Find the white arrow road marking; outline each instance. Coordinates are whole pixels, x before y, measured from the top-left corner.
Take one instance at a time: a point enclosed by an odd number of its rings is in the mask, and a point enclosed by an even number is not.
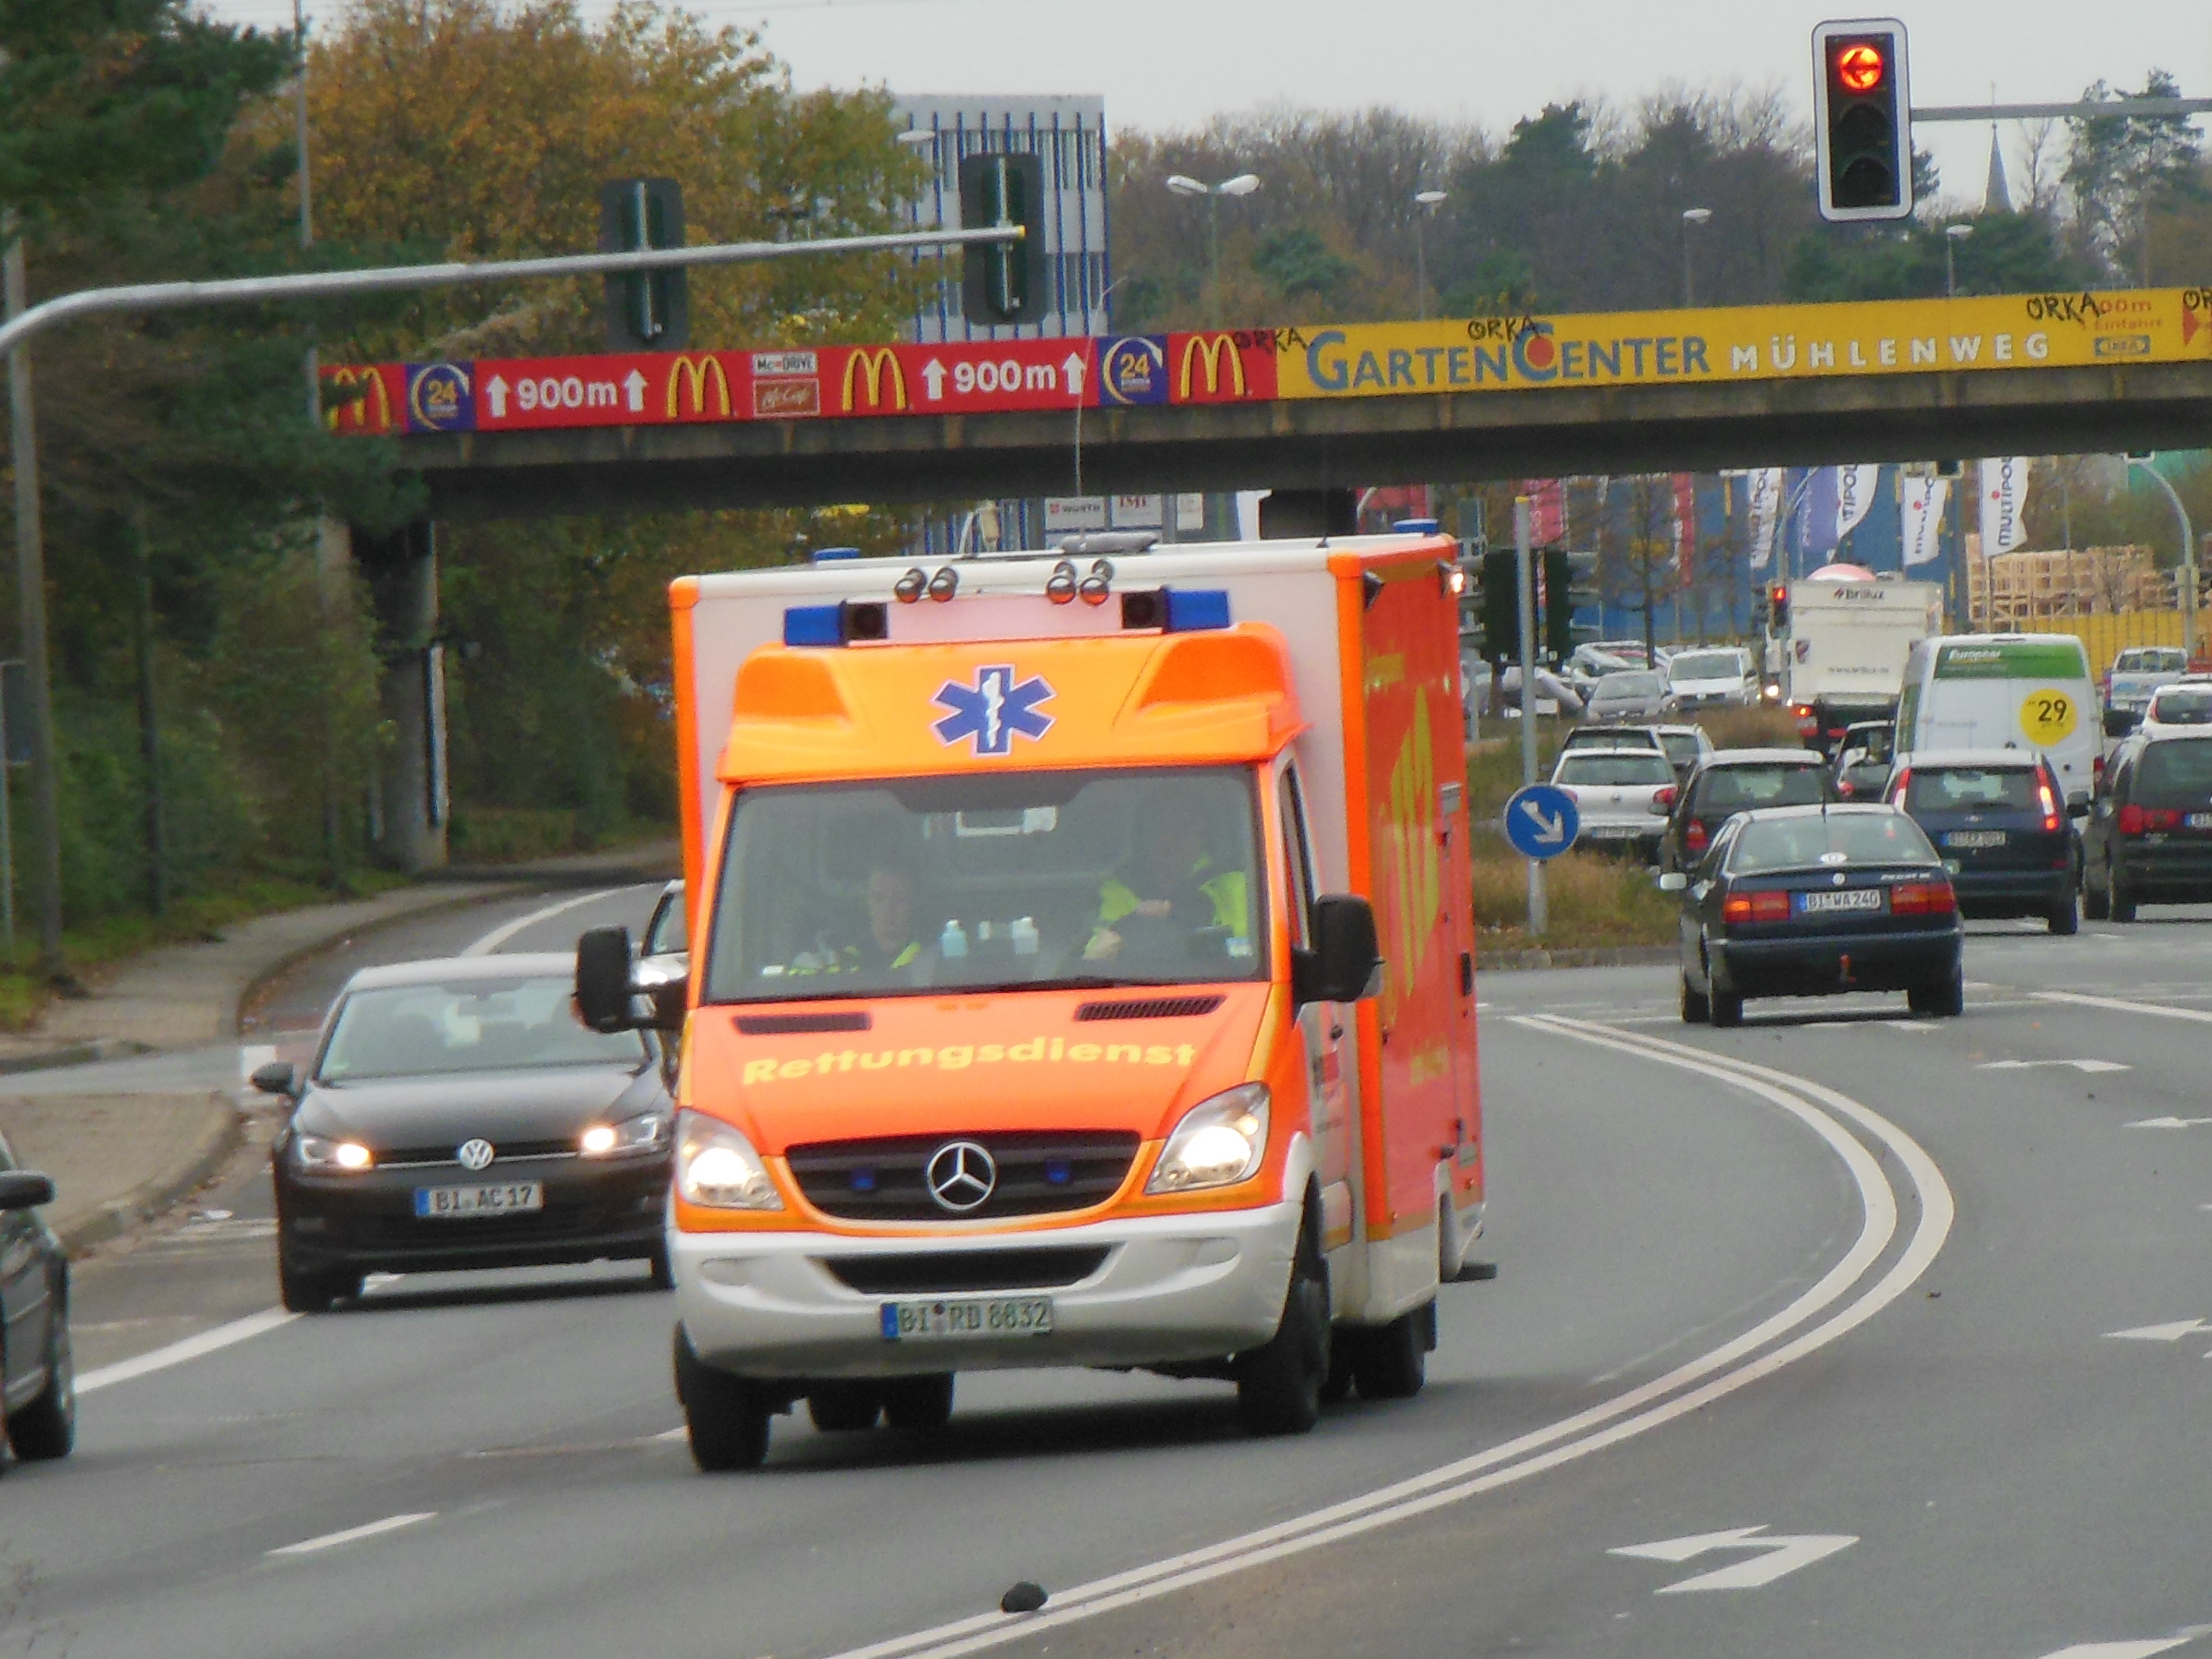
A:
[[[1079,398],[1083,393],[1087,368],[1085,360],[1079,355],[1071,353],[1061,366],[1065,375],[1067,390],[1074,396]]]
[[[435,1517],[436,1511],[393,1515],[384,1519],[270,1550],[267,1553],[273,1557],[288,1557],[311,1553],[391,1532]]]
[[[627,395],[627,406],[630,412],[642,412],[644,406],[644,394],[647,383],[641,371],[634,368],[622,383]]]
[[[508,386],[501,377],[495,375],[486,386],[485,390],[491,413],[495,419],[505,419]]]
[[[1765,1552],[1747,1560],[1665,1586],[1655,1592],[1658,1595],[1759,1588],[1851,1546],[1859,1540],[1854,1534],[1765,1535],[1764,1524],[1609,1550],[1610,1554],[1680,1563],[1716,1550],[1738,1548]]]
[[[1553,843],[1564,840],[1564,821],[1562,817],[1555,814],[1547,819],[1534,801],[1523,802],[1522,809],[1537,830],[1535,839],[1543,843]]]
[[[2187,1337],[2212,1333],[2212,1321],[2194,1319],[2112,1332],[2105,1334],[2107,1340],[2124,1340],[2151,1342],[2175,1343]],[[2212,1352],[2208,1352],[2203,1358],[2212,1360]]]
[[[2027,1069],[2042,1066],[2071,1066],[2083,1073],[2094,1074],[2122,1072],[2132,1069],[2130,1065],[2096,1059],[2069,1059],[2064,1060],[2014,1060],[1981,1063],[1975,1069],[1993,1070]]]
[[[947,372],[940,361],[933,358],[926,365],[922,372],[927,400],[942,401]]]
[[[2124,1127],[2131,1128],[2167,1128],[2177,1129],[2197,1126],[2212,1125],[2212,1117],[2185,1118],[2172,1115],[2131,1121]]]

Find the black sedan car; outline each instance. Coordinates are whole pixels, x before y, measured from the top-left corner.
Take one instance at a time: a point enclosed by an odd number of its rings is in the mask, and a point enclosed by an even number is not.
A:
[[[2101,779],[2082,837],[2082,906],[2092,920],[2133,922],[2142,902],[2200,902],[2212,900],[2212,737],[2201,727],[2146,727],[2118,749]]]
[[[2001,750],[1916,750],[1889,785],[1889,802],[1907,812],[1935,843],[1949,870],[1962,915],[1971,917],[2041,917],[2053,934],[2071,935],[2078,931],[2076,839],[2063,787],[2047,759],[2032,751]]]
[[[4,1139],[0,1139],[0,1402],[3,1402],[7,1440],[18,1457],[27,1462],[57,1459],[68,1455],[74,1443],[76,1393],[68,1320],[69,1267],[59,1242],[36,1211],[54,1199],[53,1183],[44,1175],[18,1169]]]
[[[366,1273],[446,1271],[626,1258],[649,1260],[658,1285],[669,1283],[663,1224],[672,1155],[672,1106],[653,1037],[641,1032],[594,1033],[578,1020],[572,1004],[574,960],[568,955],[494,955],[367,969],[349,980],[326,1018],[309,1074],[301,1080],[283,1062],[257,1071],[254,1085],[295,1102],[272,1151],[283,1302],[292,1311],[315,1312],[359,1292]]]
[[[1814,750],[1765,749],[1719,749],[1698,760],[1680,790],[1661,840],[1660,865],[1663,872],[1687,871],[1702,859],[1723,823],[1736,812],[1832,801],[1839,798],[1824,758]]]
[[[1750,998],[1904,990],[1915,1013],[1953,1017],[1964,1012],[1960,923],[1952,882],[1924,833],[1905,814],[1884,805],[1838,805],[1749,811],[1730,818],[1692,871],[1663,875],[1662,887],[1680,895],[1681,1018],[1686,1022],[1736,1026]]]

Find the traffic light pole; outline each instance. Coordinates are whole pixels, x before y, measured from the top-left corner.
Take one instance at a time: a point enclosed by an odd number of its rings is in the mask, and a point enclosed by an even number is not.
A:
[[[1515,531],[1519,623],[1522,710],[1522,754],[1524,787],[1536,783],[1537,761],[1535,669],[1535,612],[1531,505],[1528,497],[1517,496],[1515,502]],[[1543,860],[1529,859],[1528,878],[1528,929],[1531,938],[1540,938],[1547,927],[1547,912]]]

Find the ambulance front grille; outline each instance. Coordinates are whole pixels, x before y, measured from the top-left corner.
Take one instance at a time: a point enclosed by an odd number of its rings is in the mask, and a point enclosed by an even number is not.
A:
[[[971,1221],[1085,1209],[1103,1203],[1123,1185],[1139,1145],[1139,1135],[1121,1130],[938,1134],[812,1144],[791,1147],[786,1154],[790,1169],[807,1201],[826,1215],[862,1221]],[[928,1181],[929,1164],[948,1146],[963,1140],[989,1153],[995,1177],[988,1198],[973,1208],[955,1210],[933,1197]]]

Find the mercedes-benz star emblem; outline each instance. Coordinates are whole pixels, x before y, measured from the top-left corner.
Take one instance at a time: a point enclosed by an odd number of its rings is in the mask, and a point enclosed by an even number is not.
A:
[[[953,1212],[972,1212],[988,1200],[995,1188],[997,1172],[994,1161],[987,1149],[973,1141],[960,1140],[944,1145],[931,1157],[925,1176],[933,1198],[940,1207]]]
[[[465,1142],[457,1148],[456,1157],[461,1166],[473,1171],[481,1171],[492,1164],[495,1156],[495,1148],[488,1141],[478,1137]]]

